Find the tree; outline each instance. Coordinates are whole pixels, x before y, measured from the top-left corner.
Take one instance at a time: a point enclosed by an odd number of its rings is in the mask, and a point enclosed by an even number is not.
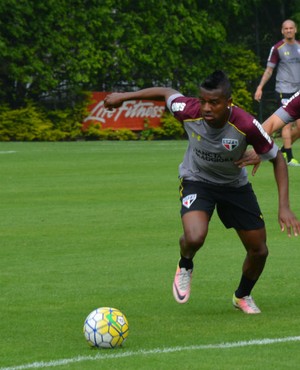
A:
[[[166,85],[180,89],[183,93],[197,94],[199,82],[214,69],[224,69],[232,80],[237,97],[235,100],[247,107],[251,107],[251,87],[260,74],[259,63],[255,51],[252,35],[249,35],[249,25],[245,20],[255,21],[255,9],[264,2],[260,0],[241,1],[209,0],[198,1],[190,0],[175,1],[133,0],[2,0],[0,4],[0,99],[13,107],[23,106],[28,99],[45,104],[51,103],[51,107],[71,106],[82,97],[82,92],[86,90],[107,90],[134,89],[155,85]],[[283,1],[274,0],[282,5]]]
[[[71,2],[67,0],[47,0],[1,0],[0,5],[0,75],[1,99],[14,106],[22,105],[26,99],[43,100],[55,98],[57,100],[74,101],[85,87],[89,86],[95,76],[104,66],[109,55],[98,46],[109,44],[109,30],[112,26],[112,20],[110,16],[112,1],[108,0],[99,2],[90,0],[85,1],[75,0]]]

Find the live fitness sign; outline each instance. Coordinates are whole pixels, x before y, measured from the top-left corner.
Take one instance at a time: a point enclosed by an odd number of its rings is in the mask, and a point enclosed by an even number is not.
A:
[[[127,128],[131,130],[142,130],[146,128],[160,126],[160,119],[165,110],[165,102],[161,101],[141,100],[132,100],[124,102],[121,107],[111,110],[111,111],[104,108],[104,98],[110,93],[102,92],[93,92],[92,100],[93,102],[89,108],[89,115],[84,119],[83,126],[87,127],[92,123],[100,123],[102,128],[110,128],[114,129]]]

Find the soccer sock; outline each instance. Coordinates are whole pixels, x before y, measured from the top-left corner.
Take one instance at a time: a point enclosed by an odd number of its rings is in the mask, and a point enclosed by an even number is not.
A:
[[[237,298],[241,298],[245,296],[249,296],[253,288],[257,281],[258,280],[251,280],[246,277],[243,275],[242,275],[240,283],[237,290],[235,291],[235,295]]]
[[[179,266],[180,268],[191,269],[192,271],[193,267],[193,260],[188,258],[185,258],[185,257],[181,255],[181,259],[179,261]]]
[[[291,148],[287,149],[285,147],[285,152],[287,155],[287,161],[289,162],[291,161],[293,157],[292,150]]]
[[[283,145],[280,150],[281,150],[282,153],[286,152],[286,150]]]

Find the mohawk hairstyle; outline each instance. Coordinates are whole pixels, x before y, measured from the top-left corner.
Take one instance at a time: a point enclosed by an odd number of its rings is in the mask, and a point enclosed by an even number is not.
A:
[[[232,93],[231,89],[231,85],[229,80],[225,73],[223,71],[217,70],[210,75],[201,83],[200,88],[202,88],[208,90],[212,90],[221,89],[225,97],[229,99],[230,98]]]

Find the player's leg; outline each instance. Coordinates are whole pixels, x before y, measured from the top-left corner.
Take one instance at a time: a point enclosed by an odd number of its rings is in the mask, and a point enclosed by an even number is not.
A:
[[[298,119],[298,121],[297,119],[293,128],[292,127],[292,132],[291,136],[292,144],[297,140],[300,138],[300,119]]]
[[[180,187],[181,213],[183,229],[183,234],[180,238],[179,242],[180,248],[180,259],[177,267],[173,284],[173,293],[175,300],[179,303],[185,303],[189,298],[193,267],[193,259],[195,255],[204,243],[208,230],[208,225],[211,215],[213,212],[215,203],[208,191],[208,187],[207,186],[197,182],[187,181],[182,181]]]
[[[236,230],[246,250],[246,255],[242,269],[242,276],[238,287],[233,297],[233,302],[234,306],[242,310],[243,312],[251,314],[260,313],[260,311],[255,304],[253,299],[251,296],[251,292],[263,271],[268,254],[268,249],[266,243],[266,231],[264,227],[256,230]]]
[[[282,152],[287,161],[288,166],[294,166],[292,167],[300,166],[300,164],[298,160],[294,158],[292,149],[292,145],[300,136],[300,124],[296,123],[294,127],[292,127],[292,123],[286,125],[282,128],[282,132],[283,146],[281,149]]]
[[[289,166],[298,166],[300,165],[298,161],[293,157],[292,145],[293,141],[292,126],[292,124],[288,124],[283,127],[281,131],[281,135],[283,143],[281,150],[285,159],[286,159]],[[276,99],[279,107],[285,104],[286,104],[287,100],[294,94],[292,93],[281,93],[276,92]]]
[[[237,232],[246,250],[246,256],[243,264],[242,271],[243,275],[249,280],[255,282],[258,280],[264,268],[268,254],[268,249],[266,243],[266,232],[265,228],[254,230],[238,230]],[[246,293],[243,295],[249,295],[251,291],[242,291],[242,293]]]
[[[281,137],[282,135],[283,146],[281,150],[285,156],[288,163],[293,159],[292,146],[292,126],[291,124],[287,124],[282,128]]]
[[[193,259],[195,255],[204,243],[208,231],[209,215],[203,211],[192,211],[184,214],[182,217],[182,221],[184,233],[181,237],[179,242],[180,246],[180,259],[177,267],[173,284],[173,293],[175,300],[179,303],[184,303],[189,299],[191,286],[193,266]]]
[[[250,294],[254,286],[263,270],[268,253],[266,242],[266,236],[265,225],[259,205],[250,183],[244,186],[231,189],[224,188],[217,205],[217,211],[220,218],[226,228],[234,228],[242,242],[246,250],[246,256],[242,270],[242,276],[238,288],[233,296],[233,303],[235,307],[239,308],[246,313],[259,313],[260,311],[256,306]]]
[[[293,153],[292,146],[293,142],[297,139],[298,133],[300,134],[300,123],[296,123],[295,127],[292,127],[292,123],[286,125],[282,128],[281,133],[283,144],[281,150],[289,166],[300,166],[300,164],[297,159],[294,158]],[[277,101],[279,102],[280,106],[286,104],[287,99],[288,99],[294,94],[280,94],[282,95],[279,99],[279,95],[277,95]]]

